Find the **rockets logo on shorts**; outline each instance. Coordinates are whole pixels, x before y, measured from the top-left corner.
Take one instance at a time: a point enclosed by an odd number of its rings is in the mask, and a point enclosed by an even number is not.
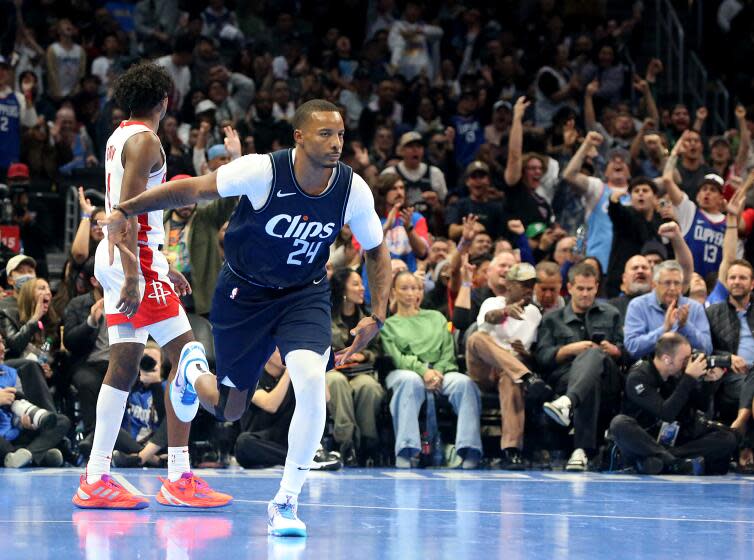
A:
[[[162,283],[154,279],[149,285],[151,288],[151,293],[147,297],[154,300],[160,306],[165,306],[168,302],[168,297],[173,293],[169,290],[165,290]]]

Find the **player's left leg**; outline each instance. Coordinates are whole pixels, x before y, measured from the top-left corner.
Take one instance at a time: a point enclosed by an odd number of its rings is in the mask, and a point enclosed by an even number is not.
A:
[[[288,444],[288,452],[283,475],[279,490],[268,506],[268,533],[277,536],[306,536],[306,526],[297,516],[297,501],[322,437],[326,419],[325,374],[330,351],[320,354],[310,350],[301,349],[288,352],[285,356],[285,360],[296,397],[296,405],[289,429]]]
[[[163,484],[155,499],[163,505],[204,508],[226,506],[233,500],[231,496],[211,489],[207,483],[191,471],[188,447],[191,422],[198,408],[196,394],[193,395],[193,413],[188,417],[179,418],[174,403],[182,404],[180,396],[176,402],[175,388],[178,371],[188,350],[193,352],[204,375],[214,378],[209,369],[202,345],[195,340],[185,313],[181,308],[179,315],[149,327],[150,333],[165,351],[171,365],[165,396],[165,403],[168,438],[168,477],[162,480]],[[183,393],[183,401],[191,400]]]

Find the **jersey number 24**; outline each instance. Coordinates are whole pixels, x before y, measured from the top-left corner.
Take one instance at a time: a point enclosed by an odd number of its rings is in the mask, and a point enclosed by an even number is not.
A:
[[[298,257],[305,258],[311,264],[316,256],[323,242],[311,242],[300,239],[295,239],[293,245],[295,250],[290,253],[287,260],[287,264],[302,266],[302,261]]]

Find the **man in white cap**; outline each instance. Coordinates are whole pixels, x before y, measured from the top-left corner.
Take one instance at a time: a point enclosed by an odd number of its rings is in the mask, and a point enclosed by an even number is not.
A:
[[[447,187],[443,173],[438,167],[424,163],[425,146],[422,135],[414,130],[401,135],[396,151],[402,160],[396,165],[386,167],[382,173],[395,173],[402,178],[406,187],[406,204],[413,205],[423,202],[431,208],[444,201],[447,194]]]
[[[506,295],[489,297],[482,305],[477,318],[478,330],[469,337],[466,346],[466,359],[469,376],[485,391],[497,387],[501,411],[502,433],[500,446],[503,457],[503,468],[520,471],[524,467],[521,451],[523,447],[525,411],[524,404],[524,391],[530,399],[542,401],[553,396],[552,390],[526,363],[532,359],[529,350],[536,340],[538,327],[542,319],[542,315],[538,307],[532,304],[533,289],[537,276],[535,268],[530,263],[518,263],[511,267],[506,274]]]

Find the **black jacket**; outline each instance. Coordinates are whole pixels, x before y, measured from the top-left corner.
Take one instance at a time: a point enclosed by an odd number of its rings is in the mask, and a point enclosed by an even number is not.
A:
[[[24,324],[20,322],[18,307],[5,309],[0,314],[0,327],[4,333],[7,350],[6,358],[9,359],[23,357],[24,351],[31,342],[36,334],[40,333],[37,321],[30,320]]]
[[[678,421],[684,431],[692,430],[696,422],[696,410],[707,410],[713,384],[697,380],[685,374],[663,380],[650,358],[636,363],[630,370],[627,377],[623,406],[624,413],[635,418],[644,429],[658,428],[662,422],[671,422]]]
[[[620,202],[616,203],[611,200],[608,207],[608,213],[613,225],[613,238],[607,277],[607,297],[614,297],[619,294],[622,274],[626,263],[630,257],[641,253],[642,248],[647,241],[653,240],[662,241],[657,231],[662,222],[659,213],[655,213],[649,222],[641,214],[631,207],[623,206]]]
[[[555,377],[559,377],[570,368],[570,361],[559,365],[556,361],[556,355],[562,346],[572,343],[591,339],[596,334],[604,335],[604,339],[614,344],[625,354],[623,346],[623,325],[618,310],[606,303],[596,301],[585,314],[584,326],[582,331],[582,322],[574,312],[571,303],[566,304],[564,308],[546,313],[538,330],[538,339],[534,355],[543,372],[551,372]]]
[[[740,322],[736,311],[733,305],[727,299],[726,301],[711,305],[706,311],[709,322],[713,349],[717,353],[724,353],[737,354],[740,342]],[[750,329],[754,332],[754,305],[750,304],[746,312],[746,319]]]
[[[89,355],[94,349],[99,331],[99,327],[91,327],[87,322],[91,307],[95,302],[94,294],[90,292],[73,298],[66,307],[63,314],[64,336],[64,345],[76,361],[86,362]]]

